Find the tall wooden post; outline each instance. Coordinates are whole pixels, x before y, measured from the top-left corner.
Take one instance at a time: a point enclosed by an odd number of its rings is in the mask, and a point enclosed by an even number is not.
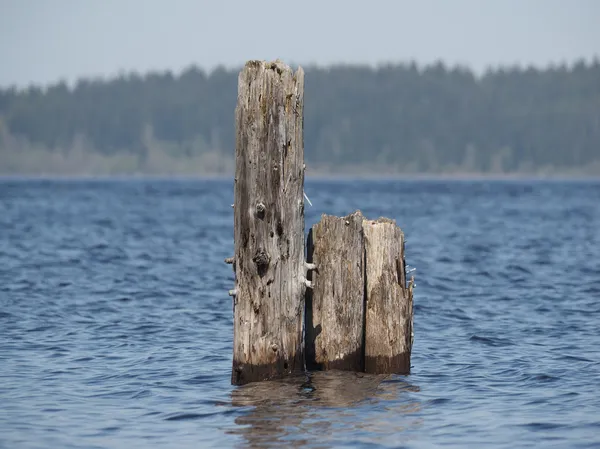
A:
[[[235,255],[233,259],[235,274],[235,289],[230,292],[234,299],[234,338],[232,383],[238,385],[280,376],[304,369],[303,338],[304,298],[307,281],[304,259],[304,202],[303,198],[304,176],[303,113],[304,73],[300,67],[295,74],[291,68],[280,62],[248,61],[239,76],[236,114],[236,165],[234,193],[234,233]]]
[[[410,370],[410,359],[412,344],[413,309],[412,298],[412,284],[407,287],[404,254],[404,234],[392,219],[382,218],[376,220],[364,220],[363,227],[365,242],[366,279],[365,286],[366,307],[365,314],[365,372],[379,374],[389,373],[408,374]]]
[[[307,368],[312,369],[335,369],[357,371],[363,371],[364,363],[364,277],[365,271],[364,262],[363,215],[358,211],[346,217],[339,217],[323,215],[320,222],[313,226],[309,234],[307,260],[316,266],[316,270],[311,273],[312,291],[307,292],[306,347],[307,355]]]

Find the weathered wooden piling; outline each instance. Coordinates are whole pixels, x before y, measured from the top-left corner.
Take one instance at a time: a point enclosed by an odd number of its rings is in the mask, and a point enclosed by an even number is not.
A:
[[[238,80],[238,97],[236,111],[236,166],[234,192],[234,238],[235,254],[232,260],[235,272],[235,287],[230,293],[234,298],[234,339],[232,383],[238,385],[280,376],[304,369],[303,336],[306,278],[304,231],[304,163],[303,116],[304,72],[300,67],[295,74],[291,68],[280,62],[249,61],[240,73]]]
[[[366,372],[376,374],[407,374],[410,370],[410,357],[412,345],[412,325],[413,321],[412,286],[406,286],[406,271],[404,257],[404,234],[392,219],[382,218],[374,221],[366,219],[360,212],[356,212],[344,218],[323,215],[320,221],[310,230],[307,247],[308,258],[317,268],[310,276],[313,288],[307,292],[306,331],[306,347],[307,367],[314,369],[337,369]]]
[[[364,220],[363,227],[365,242],[365,298],[366,302],[365,319],[365,371],[374,374],[392,373],[407,374],[410,370],[410,360],[412,341],[413,308],[412,299],[412,286],[406,286],[406,268],[404,254],[404,234],[394,221],[386,218],[375,220]]]
[[[232,383],[238,385],[310,370],[340,370],[384,374],[409,372],[413,335],[412,283],[407,286],[404,256],[404,234],[394,221],[386,218],[367,220],[359,210],[345,217],[324,216],[309,232],[305,263],[304,224],[304,174],[303,109],[304,73],[300,67],[296,73],[282,62],[249,61],[238,77],[238,98],[236,110],[236,169],[234,189],[234,256],[226,259],[235,271],[235,287],[229,292],[233,299],[234,337]]]
[[[308,275],[313,288],[307,292],[306,343],[307,368],[312,369],[335,369],[357,371],[364,371],[364,301],[365,249],[362,229],[364,216],[358,211],[346,217],[323,215],[320,222],[313,226],[309,233],[307,249],[307,261],[318,267]]]

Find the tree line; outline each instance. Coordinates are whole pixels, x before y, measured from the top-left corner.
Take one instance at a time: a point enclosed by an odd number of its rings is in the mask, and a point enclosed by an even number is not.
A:
[[[499,173],[553,171],[600,172],[600,62],[596,60],[543,68],[500,67],[477,76],[468,68],[440,63],[422,66],[412,63],[378,66],[339,65],[328,67],[305,66],[305,155],[308,167],[326,171],[447,172],[490,172]],[[0,89],[0,170],[26,170],[36,165],[31,160],[54,160],[59,166],[77,157],[87,165],[113,160],[105,169],[109,171],[159,171],[231,172],[235,144],[234,119],[239,69],[218,68],[210,72],[193,66],[176,75],[170,72],[141,74],[129,73],[109,79],[80,79],[72,87],[63,82],[47,86],[5,87]]]

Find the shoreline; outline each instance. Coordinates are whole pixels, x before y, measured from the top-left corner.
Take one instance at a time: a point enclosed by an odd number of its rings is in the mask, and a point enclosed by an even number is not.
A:
[[[600,174],[566,173],[541,174],[537,173],[487,173],[483,172],[465,173],[414,173],[380,174],[368,172],[362,173],[338,173],[317,172],[305,175],[305,180],[316,181],[453,181],[461,182],[468,181],[588,181],[600,181]],[[50,173],[46,174],[0,174],[0,181],[136,181],[233,181],[234,175],[218,173],[196,174],[192,175],[186,174],[145,174],[141,173],[123,174],[57,174]]]

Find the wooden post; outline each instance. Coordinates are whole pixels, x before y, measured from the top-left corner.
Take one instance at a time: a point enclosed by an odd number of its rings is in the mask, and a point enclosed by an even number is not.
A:
[[[407,288],[404,254],[404,234],[394,221],[386,218],[381,218],[375,221],[365,219],[363,226],[365,239],[366,267],[366,275],[365,292],[366,296],[365,329],[365,371],[373,374],[388,373],[408,374],[410,370],[410,358],[412,346],[412,326],[413,320],[412,283]]]
[[[236,171],[234,193],[234,231],[235,255],[225,261],[233,265],[236,287],[228,292],[233,296],[234,336],[232,384],[240,385],[303,371],[306,345],[306,366],[311,369],[362,371],[377,374],[397,373],[406,375],[410,370],[413,322],[412,283],[407,287],[404,257],[404,235],[393,220],[382,218],[375,221],[367,220],[359,211],[342,218],[325,215],[309,232],[307,262],[304,261],[304,176],[303,109],[304,73],[300,67],[296,73],[281,62],[249,61],[239,75],[236,114]]]
[[[306,347],[308,369],[333,369],[362,371],[364,366],[364,247],[362,228],[364,216],[358,211],[344,218],[323,215],[320,222],[313,226],[309,234],[308,242],[307,261],[315,265],[317,269],[309,274],[312,284],[312,291],[307,292]]]
[[[304,370],[302,329],[304,317],[304,298],[306,286],[306,269],[304,261],[304,202],[303,197],[304,175],[303,112],[304,72],[300,67],[295,74],[291,68],[280,62],[248,61],[239,76],[236,115],[236,165],[234,193],[234,255],[235,287],[230,293],[234,298],[234,338],[232,383],[238,385]]]
[[[316,266],[316,270],[309,274],[313,289],[307,292],[306,307],[306,346],[307,368],[312,369],[335,369],[359,371],[376,374],[406,374],[410,372],[413,320],[412,285],[406,286],[406,271],[404,259],[404,234],[392,219],[382,218],[375,221],[365,219],[359,211],[343,218],[323,215],[320,221],[309,232],[307,260]]]

